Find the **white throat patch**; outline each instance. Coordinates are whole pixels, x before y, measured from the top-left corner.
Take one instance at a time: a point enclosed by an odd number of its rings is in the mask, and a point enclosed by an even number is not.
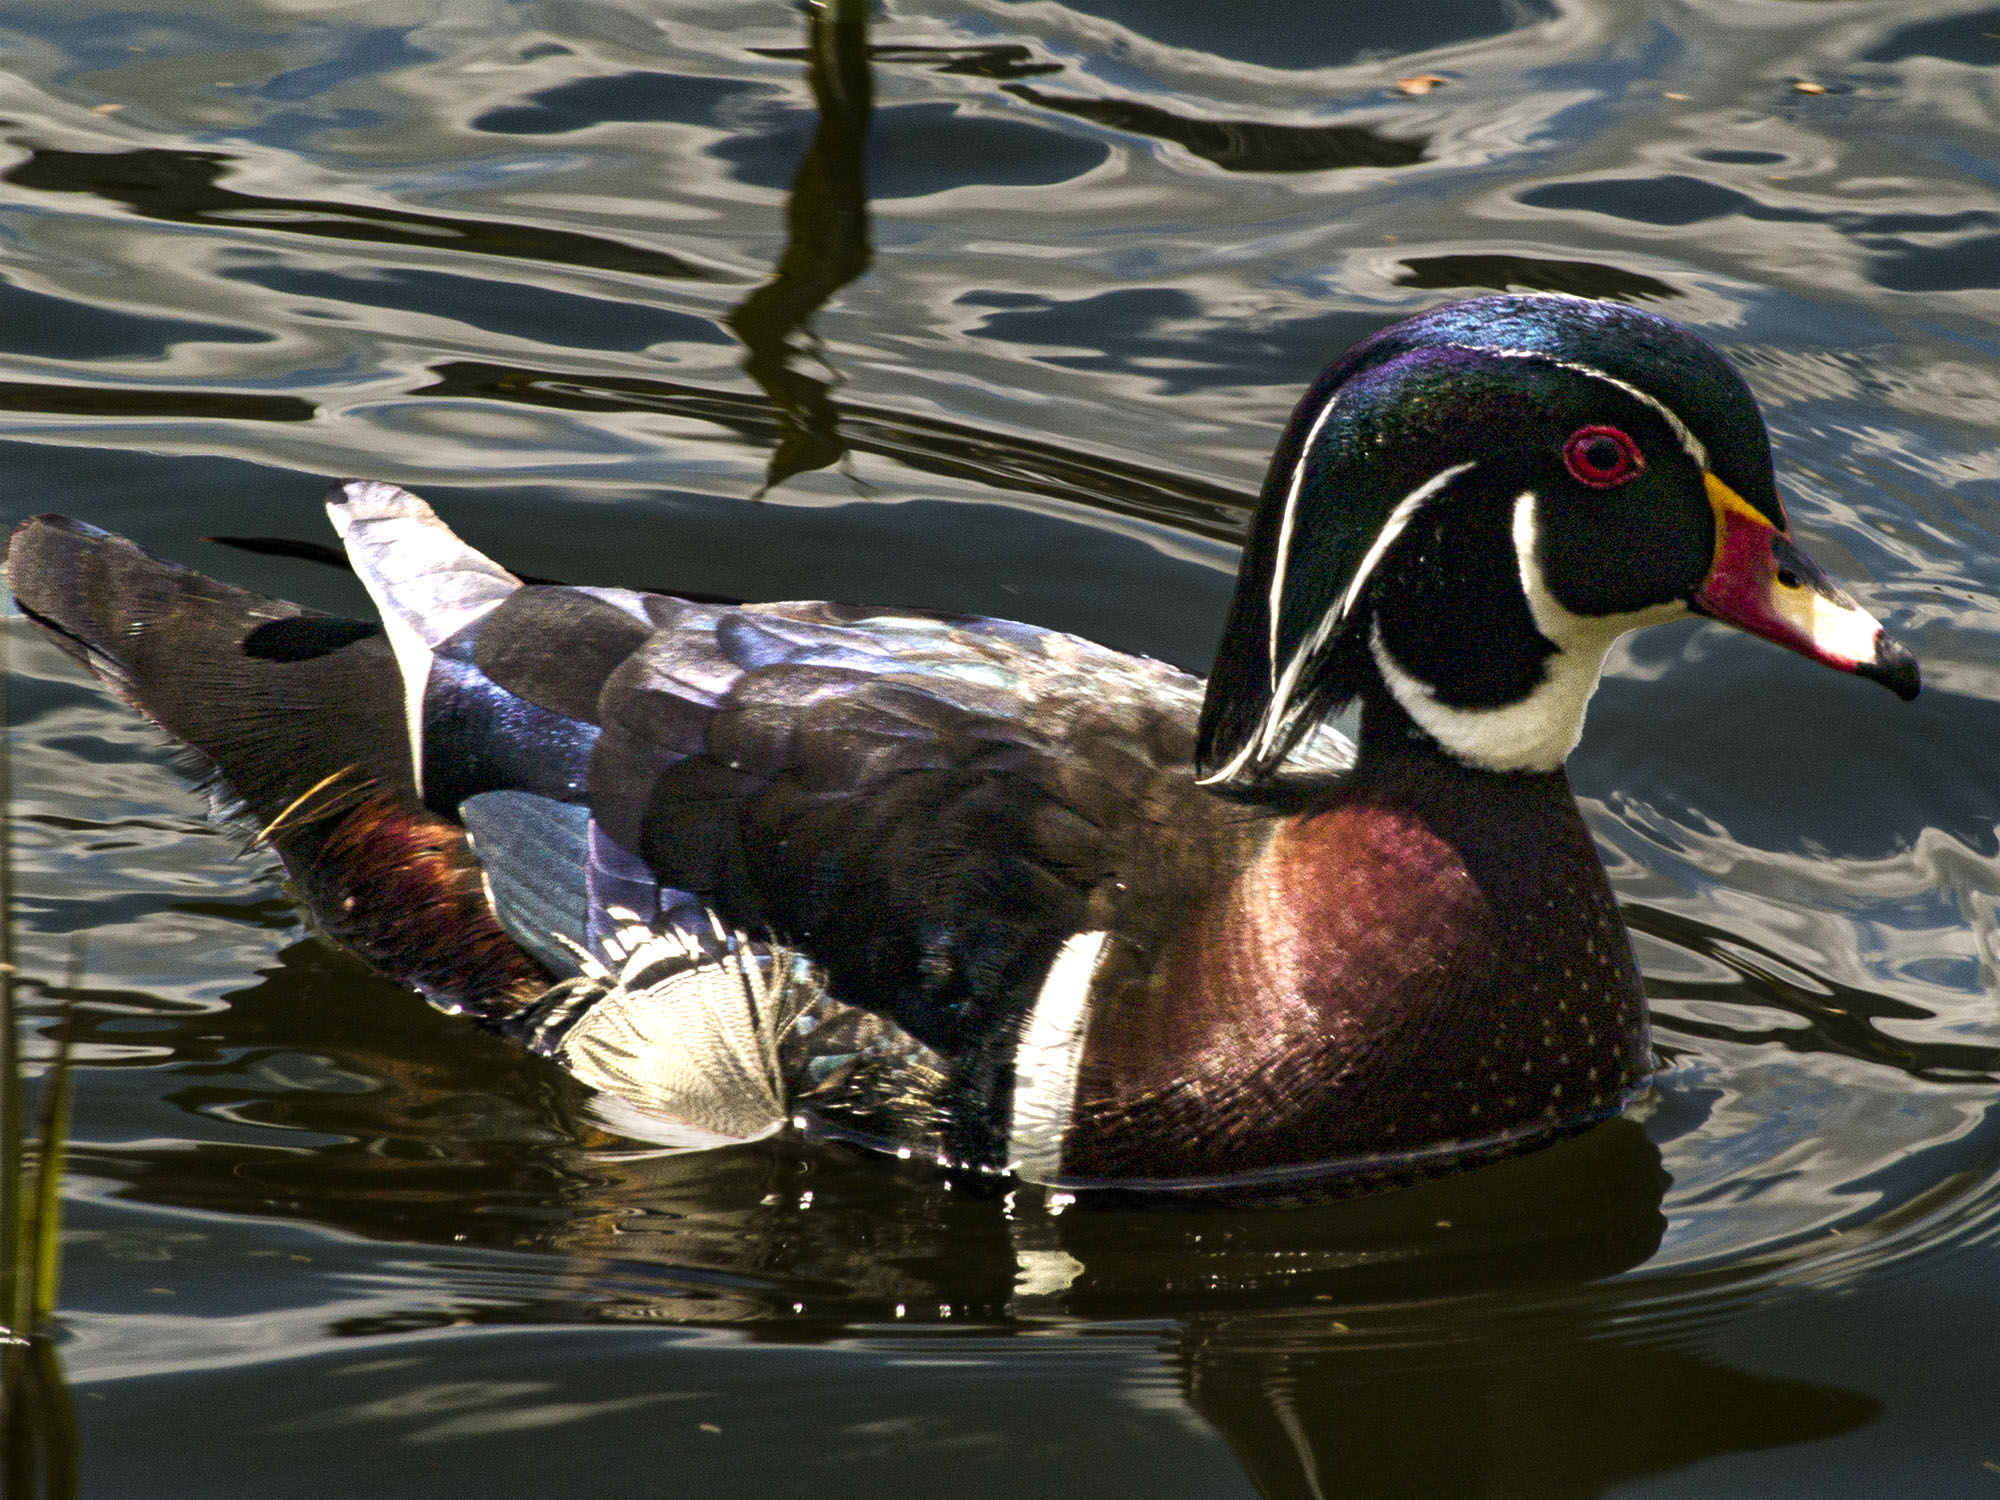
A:
[[[1632,629],[1686,617],[1689,611],[1678,602],[1614,616],[1582,616],[1569,611],[1548,589],[1537,555],[1538,527],[1535,495],[1523,492],[1514,503],[1512,534],[1522,586],[1536,628],[1556,649],[1546,658],[1543,678],[1523,700],[1493,708],[1458,708],[1439,702],[1434,689],[1409,672],[1386,648],[1378,620],[1372,624],[1369,645],[1375,663],[1396,701],[1418,726],[1463,763],[1494,771],[1550,771],[1559,768],[1580,739],[1588,703],[1599,682],[1605,659],[1618,638]]]

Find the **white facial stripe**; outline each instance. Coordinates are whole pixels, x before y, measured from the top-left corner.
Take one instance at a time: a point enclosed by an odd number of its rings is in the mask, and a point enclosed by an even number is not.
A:
[[[1383,525],[1337,604],[1324,615],[1290,658],[1277,681],[1257,727],[1232,761],[1199,782],[1204,785],[1227,781],[1253,756],[1268,756],[1290,732],[1305,704],[1293,701],[1304,670],[1339,625],[1351,614],[1371,574],[1423,505],[1439,494],[1455,479],[1475,466],[1470,460],[1440,472],[1399,501]]]
[[[1687,616],[1686,606],[1672,603],[1626,614],[1600,617],[1577,615],[1566,608],[1548,588],[1537,555],[1538,527],[1534,494],[1522,493],[1515,502],[1512,532],[1523,592],[1537,629],[1557,649],[1546,659],[1543,679],[1524,699],[1495,708],[1463,709],[1440,703],[1433,688],[1410,673],[1386,648],[1378,621],[1370,635],[1371,655],[1397,702],[1421,728],[1462,762],[1494,771],[1552,771],[1561,765],[1580,739],[1588,703],[1600,679],[1604,661],[1616,640],[1631,629]]]
[[[1201,786],[1225,785],[1237,775],[1254,752],[1258,742],[1258,736],[1254,733],[1247,737],[1235,755],[1208,775],[1197,778],[1196,785]]]
[[[1269,755],[1289,730],[1304,705],[1293,702],[1305,665],[1323,646],[1340,619],[1338,609],[1326,613],[1291,658],[1259,723],[1253,742],[1260,757]]]
[[[1344,619],[1350,615],[1368,579],[1388,549],[1400,536],[1420,508],[1454,479],[1474,467],[1474,462],[1468,461],[1441,471],[1398,502],[1363,559],[1337,607],[1337,618]]]
[[[1269,636],[1267,657],[1272,691],[1276,692],[1279,620],[1297,504],[1313,449],[1338,400],[1337,389],[1326,401],[1312,424],[1294,467],[1282,515],[1276,556],[1268,599]]]
[[[1254,732],[1247,737],[1238,752],[1226,763],[1206,776],[1198,778],[1196,784],[1203,786],[1226,784],[1237,775],[1256,750],[1260,741],[1260,735]]]
[[[1074,1112],[1076,1088],[1091,1012],[1088,1001],[1108,936],[1107,931],[1076,933],[1065,941],[1052,963],[1023,1027],[1017,1044],[1012,1117],[1008,1151],[1009,1168],[1027,1181],[1047,1181],[1059,1176],[1063,1143]]]
[[[1703,471],[1708,468],[1708,460],[1705,447],[1677,414],[1657,398],[1633,384],[1594,367],[1562,359],[1531,349],[1496,348],[1484,350],[1500,357],[1539,360],[1555,367],[1592,378],[1616,388],[1658,413],[1667,424],[1686,453]]]
[[[1352,611],[1371,573],[1424,504],[1472,466],[1468,461],[1433,475],[1399,500],[1381,529],[1337,605],[1320,617],[1320,621],[1292,655],[1265,709],[1254,740],[1258,753],[1267,756],[1282,742],[1304,709],[1302,702],[1292,702],[1307,665]]]

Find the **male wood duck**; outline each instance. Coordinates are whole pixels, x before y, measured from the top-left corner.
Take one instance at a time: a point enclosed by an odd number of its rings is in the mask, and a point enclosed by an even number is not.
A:
[[[1702,614],[1915,697],[1917,663],[1794,544],[1777,494],[1765,428],[1747,386],[1711,346],[1668,320],[1619,305],[1544,295],[1487,297],[1422,313],[1356,345],[1307,390],[1275,452],[1210,680],[1032,625],[930,612],[805,603],[723,606],[618,589],[528,586],[457,539],[420,499],[383,482],[336,485],[327,508],[382,623],[354,623],[226,587],[73,520],[42,516],[13,532],[5,571],[22,609],[166,730],[202,753],[325,930],[391,976],[553,1057],[597,1089],[623,1128],[685,1145],[748,1139],[790,1125],[973,1171],[1067,1187],[1192,1188],[1405,1174],[1522,1148],[1616,1113],[1648,1076],[1648,1030],[1639,977],[1606,877],[1562,771],[1612,643],[1631,628]],[[1358,700],[1358,747],[1327,723]]]

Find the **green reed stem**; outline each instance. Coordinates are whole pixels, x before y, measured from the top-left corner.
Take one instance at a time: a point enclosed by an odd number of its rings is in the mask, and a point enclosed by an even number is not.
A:
[[[36,1338],[27,1352],[31,1364],[37,1428],[46,1485],[42,1493],[46,1500],[76,1500],[79,1487],[79,1437],[74,1408],[57,1349],[46,1336]]]
[[[0,617],[0,1317],[11,1337],[26,1337],[31,1330],[33,1308],[26,1271],[28,1260],[28,1205],[24,1196],[23,1080],[15,986],[16,966],[13,848],[11,728],[8,695],[11,679],[11,623]]]
[[[38,1113],[38,1143],[32,1188],[26,1175],[25,1086],[16,989],[17,967],[14,884],[12,740],[8,693],[11,680],[10,617],[0,616],[0,1309],[6,1341],[0,1348],[0,1493],[44,1500],[77,1500],[79,1441],[75,1413],[58,1352],[45,1326],[54,1314],[59,1276],[60,1191],[70,1129],[74,1078],[69,1027],[58,1028],[56,1056],[43,1084]],[[83,982],[83,944],[80,936],[73,941],[65,995],[73,998]]]
[[[33,1257],[29,1272],[29,1333],[39,1333],[54,1313],[60,1270],[59,1237],[61,1209],[60,1191],[69,1140],[74,1084],[69,1025],[58,1028],[57,1050],[43,1088],[37,1134],[38,1143],[32,1231]],[[65,989],[67,997],[74,997],[81,985],[83,970],[83,940],[80,933],[73,938]]]

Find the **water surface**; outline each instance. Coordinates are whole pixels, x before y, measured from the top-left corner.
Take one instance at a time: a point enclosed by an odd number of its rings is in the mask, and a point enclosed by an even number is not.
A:
[[[1437,301],[1512,286],[1623,298],[1694,323],[1735,357],[1766,407],[1796,530],[1924,659],[1926,694],[1913,706],[1711,626],[1657,629],[1618,653],[1572,770],[1634,931],[1657,1021],[1658,1086],[1627,1118],[1539,1155],[1377,1199],[1276,1212],[1155,1213],[966,1194],[927,1174],[790,1143],[664,1159],[609,1134],[566,1080],[370,976],[304,931],[268,860],[209,823],[164,742],[34,639],[12,635],[22,938],[38,1056],[65,1027],[82,1063],[63,1308],[89,1495],[566,1495],[582,1483],[711,1495],[1992,1495],[1999,1484],[2000,1018],[1995,1011],[2000,478],[2000,9],[1876,0],[1462,0],[1421,8],[1231,7],[1150,0],[896,0],[861,41],[779,3],[129,6],[80,0],[0,16],[0,520],[59,508],[230,579],[324,608],[365,609],[353,580],[275,542],[323,543],[326,475],[401,481],[511,568],[573,581],[952,607],[1030,619],[1205,669],[1263,462],[1301,386],[1352,338]]]

